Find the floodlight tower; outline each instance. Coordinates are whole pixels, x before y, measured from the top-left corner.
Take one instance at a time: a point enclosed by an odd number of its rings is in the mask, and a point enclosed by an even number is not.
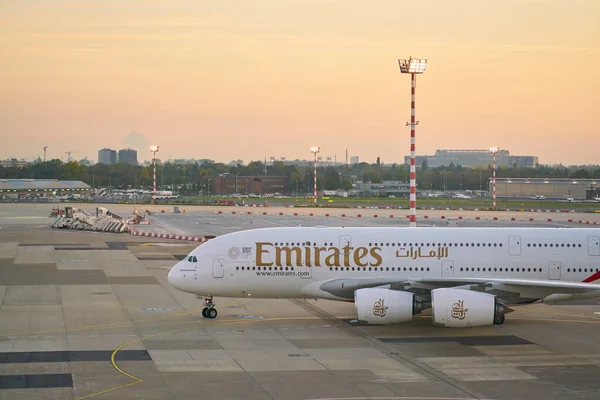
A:
[[[315,205],[317,202],[317,155],[320,151],[320,147],[316,146],[312,146],[314,147],[311,147],[311,151],[314,155],[314,180],[313,201]]]
[[[490,147],[489,150],[493,155],[493,170],[492,189],[493,207],[495,210],[496,206],[496,158],[498,151],[499,153],[499,148],[497,147]]]
[[[153,145],[151,147],[150,145],[150,150],[153,154],[153,203],[156,203],[156,154],[159,150],[159,146]]]
[[[415,120],[415,100],[416,78],[416,74],[423,74],[426,68],[427,60],[425,59],[413,59],[412,57],[408,59],[400,59],[398,60],[401,73],[407,74],[411,74],[411,119],[410,124],[411,130],[410,151],[410,227],[416,227],[416,181],[415,150],[415,129],[419,122]],[[406,125],[409,125],[407,121]]]

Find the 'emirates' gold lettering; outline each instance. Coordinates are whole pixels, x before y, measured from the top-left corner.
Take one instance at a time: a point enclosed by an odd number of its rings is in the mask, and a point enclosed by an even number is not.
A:
[[[302,266],[302,253],[300,247],[276,247],[276,258],[275,265],[278,266]],[[292,263],[292,252],[294,252],[296,256],[295,263]],[[285,265],[282,262],[281,257],[282,253],[285,253]]]
[[[256,265],[259,266],[272,266],[274,262],[268,262],[270,263],[263,262],[263,254],[269,254],[269,250],[267,249],[263,249],[264,246],[272,246],[272,243],[266,242],[257,242],[256,245],[257,250],[256,253]]]
[[[348,267],[355,266],[360,267],[371,266],[376,267],[381,265],[383,261],[380,247],[352,247],[348,244],[342,248],[334,247],[318,247],[306,246],[302,248],[298,246],[277,246],[270,242],[256,242],[256,266],[284,266],[291,267],[312,266],[319,267],[324,265],[328,267]]]
[[[368,263],[363,263],[362,260],[368,253],[368,249],[363,247],[360,247],[355,250],[353,260],[354,258],[354,263],[359,267],[364,267],[368,265]]]

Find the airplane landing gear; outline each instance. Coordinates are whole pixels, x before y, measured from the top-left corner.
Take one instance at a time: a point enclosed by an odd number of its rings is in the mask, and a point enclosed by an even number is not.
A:
[[[206,297],[208,298],[204,298],[206,308],[205,306],[202,311],[202,316],[205,318],[213,319],[217,317],[218,313],[216,309],[214,308],[215,304],[213,302],[213,297]]]

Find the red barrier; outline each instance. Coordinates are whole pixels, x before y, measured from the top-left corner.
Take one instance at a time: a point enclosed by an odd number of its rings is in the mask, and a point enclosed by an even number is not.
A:
[[[346,217],[346,214],[341,214],[342,217]]]
[[[361,214],[357,214],[357,217],[361,217],[362,215]]]
[[[480,220],[480,217],[478,216],[474,219],[479,220]]]
[[[428,216],[426,215],[425,214],[424,219],[428,219]]]
[[[498,220],[498,217],[493,217],[493,220]]]
[[[263,215],[267,215],[267,212],[263,212]]]
[[[327,213],[324,215],[327,217],[331,216]]]
[[[376,214],[375,213],[374,218],[378,218],[378,215]]]
[[[459,216],[458,219],[461,220],[464,218],[461,216]]]
[[[283,216],[283,213],[281,212],[278,214],[281,216]]]
[[[394,215],[390,215],[389,218],[394,218]]]
[[[552,220],[553,219],[549,218],[548,217],[547,222],[552,222]]]
[[[313,215],[313,213],[310,213],[309,216],[312,217]]]
[[[441,216],[441,219],[445,219],[445,216]]]
[[[516,218],[515,217],[511,217],[511,221],[516,221]]]

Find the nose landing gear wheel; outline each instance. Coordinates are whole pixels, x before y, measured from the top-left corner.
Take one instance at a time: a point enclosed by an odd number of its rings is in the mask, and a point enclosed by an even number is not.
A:
[[[204,307],[206,308],[203,308],[202,312],[202,316],[205,318],[208,318],[206,312],[208,311],[208,307]]]
[[[209,308],[206,313],[207,317],[211,319],[212,319],[216,318],[218,314],[217,310],[213,308]]]

